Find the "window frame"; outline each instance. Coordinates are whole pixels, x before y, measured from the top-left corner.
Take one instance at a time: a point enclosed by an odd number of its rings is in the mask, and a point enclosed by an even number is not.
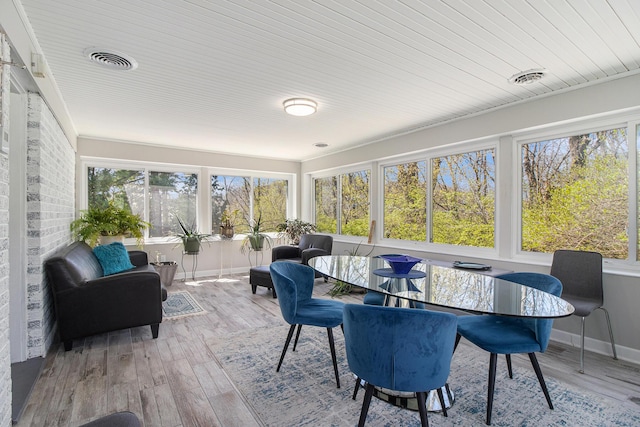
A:
[[[149,171],[174,173],[197,174],[198,186],[196,194],[196,221],[199,230],[211,230],[211,175],[227,175],[249,177],[252,185],[251,202],[251,209],[253,209],[253,178],[273,178],[287,181],[287,203],[286,212],[287,218],[295,217],[296,207],[296,176],[292,173],[282,173],[278,172],[193,166],[160,162],[133,161],[118,159],[91,157],[81,157],[79,163],[79,179],[76,186],[78,196],[77,211],[85,210],[88,206],[88,168],[92,167],[97,168],[140,170],[144,172],[144,221],[148,220],[149,214],[148,188],[149,184]],[[171,236],[161,237],[149,237],[148,230],[145,230],[144,244],[158,244],[174,242]],[[125,244],[133,244],[136,239],[125,239]]]
[[[369,170],[369,187],[368,191],[369,209],[369,228],[371,225],[371,221],[375,219],[373,194],[374,192],[374,177],[376,169],[374,162],[367,162],[334,169],[327,170],[320,173],[314,173],[310,174],[310,199],[311,207],[310,211],[311,217],[311,222],[316,223],[316,218],[315,183],[317,179],[332,177],[340,177],[337,180],[338,193],[337,202],[337,221],[336,225],[337,233],[324,233],[342,239],[347,242],[362,242],[363,238],[368,238],[365,236],[358,236],[341,234],[342,194],[342,176],[351,173],[355,173]]]
[[[638,150],[637,132],[640,132],[640,119],[637,114],[613,114],[603,118],[595,119],[583,118],[568,124],[560,124],[530,131],[517,132],[512,134],[513,149],[511,165],[516,169],[514,173],[516,177],[511,184],[511,191],[514,195],[513,222],[511,227],[512,241],[511,259],[522,260],[550,263],[553,253],[539,253],[522,250],[522,182],[523,178],[520,158],[523,145],[539,142],[556,138],[564,138],[574,135],[591,133],[613,128],[626,128],[627,132],[628,156],[628,216],[627,221],[628,255],[626,259],[603,258],[604,264],[616,269],[621,270],[640,266],[640,261],[636,260],[638,255],[638,230],[640,226],[637,215],[639,210],[638,203],[640,199],[637,193],[637,181],[640,177],[637,160]]]
[[[267,171],[264,172],[260,171],[241,169],[229,169],[223,168],[207,167],[207,195],[206,208],[209,214],[208,217],[211,222],[211,206],[212,202],[211,195],[211,182],[212,176],[227,176],[244,177],[248,178],[251,186],[250,197],[250,214],[253,219],[254,199],[254,178],[260,178],[275,179],[287,181],[287,193],[286,210],[285,214],[287,219],[296,217],[296,201],[295,197],[296,193],[296,184],[295,175],[290,173],[282,173]],[[247,233],[236,233],[232,239],[236,239],[236,236],[245,236]],[[266,232],[266,234],[274,236],[279,233],[274,232]]]
[[[501,193],[499,185],[501,173],[500,166],[501,145],[497,137],[489,137],[426,149],[414,154],[390,157],[380,161],[377,166],[378,184],[376,188],[380,202],[376,208],[377,216],[380,220],[380,226],[376,225],[376,240],[386,246],[408,250],[415,250],[471,257],[496,258],[498,254],[498,242],[500,242],[500,213],[499,208],[501,201]],[[432,234],[432,220],[433,192],[432,187],[433,159],[478,151],[489,150],[494,150],[495,186],[494,247],[481,247],[457,245],[431,242]],[[385,238],[383,234],[384,226],[382,222],[384,218],[384,168],[417,161],[427,161],[427,179],[426,210],[427,228],[425,241],[413,241]]]

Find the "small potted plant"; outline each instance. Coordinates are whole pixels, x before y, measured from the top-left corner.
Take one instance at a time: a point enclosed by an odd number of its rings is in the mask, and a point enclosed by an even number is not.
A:
[[[291,244],[298,245],[300,240],[300,236],[304,234],[309,234],[315,232],[317,229],[316,225],[308,222],[303,221],[299,219],[288,219],[283,223],[277,225],[277,231],[286,236]]]
[[[229,210],[225,210],[221,217],[220,234],[222,238],[231,239],[234,235],[234,221],[235,217],[239,210],[236,210],[229,212]]]
[[[199,233],[195,225],[195,221],[188,227],[179,217],[177,218],[181,231],[181,232],[174,235],[181,240],[183,245],[183,249],[185,254],[198,254],[200,250],[201,244],[204,241],[208,241],[211,235],[207,234]]]
[[[249,251],[263,251],[265,243],[268,249],[272,247],[272,240],[270,236],[262,231],[261,213],[256,221],[253,220],[249,221],[249,231],[243,240],[241,247],[241,251],[243,254]]]
[[[144,230],[151,225],[142,219],[138,214],[133,214],[130,210],[118,207],[111,201],[106,208],[100,207],[90,207],[89,209],[82,211],[80,217],[70,223],[70,228],[72,233],[77,240],[87,242],[91,247],[95,246],[99,243],[106,244],[112,241],[123,241],[125,237],[131,237],[136,238],[138,246],[142,246],[144,235]]]

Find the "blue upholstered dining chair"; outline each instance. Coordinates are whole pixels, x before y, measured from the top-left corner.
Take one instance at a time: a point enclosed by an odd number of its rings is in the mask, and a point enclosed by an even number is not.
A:
[[[315,276],[314,271],[311,267],[302,264],[280,261],[271,264],[270,269],[272,280],[278,296],[278,300],[284,320],[291,325],[282,352],[276,371],[279,371],[297,324],[298,328],[293,348],[295,352],[302,326],[303,325],[326,327],[337,386],[340,389],[339,376],[332,328],[342,324],[344,302],[325,299],[312,298],[312,294]]]
[[[497,354],[505,354],[507,363],[509,377],[513,378],[511,359],[511,354],[528,353],[531,362],[550,409],[554,409],[535,353],[546,351],[552,328],[553,319],[516,318],[512,317],[489,315],[467,315],[458,317],[458,324],[456,342],[456,348],[461,336],[486,351],[490,353],[486,422],[487,426],[491,424],[491,418],[495,385]],[[514,282],[547,292],[560,297],[562,290],[562,283],[553,276],[537,273],[520,272],[501,275],[496,278]]]
[[[360,380],[364,380],[367,384],[358,426],[364,426],[373,392],[376,386],[396,391],[415,392],[422,426],[428,426],[426,406],[427,392],[436,389],[444,408],[441,389],[445,384],[449,375],[456,334],[456,316],[449,313],[402,308],[354,304],[346,304],[343,315],[346,353],[350,369]]]

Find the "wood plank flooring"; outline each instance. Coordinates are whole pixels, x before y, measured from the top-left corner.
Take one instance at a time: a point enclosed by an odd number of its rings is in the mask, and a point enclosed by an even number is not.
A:
[[[134,328],[91,337],[76,341],[72,350],[66,353],[61,345],[47,356],[45,366],[35,386],[18,426],[77,426],[112,412],[129,410],[137,414],[146,426],[179,427],[202,426],[246,427],[262,425],[231,382],[207,344],[208,339],[224,334],[270,325],[284,325],[277,302],[265,288],[259,287],[256,295],[252,294],[247,275],[232,275],[217,279],[181,282],[176,280],[168,291],[188,290],[208,313],[162,322],[158,339],[152,339],[149,327]],[[578,374],[579,356],[577,349],[552,342],[546,353],[538,356],[544,374],[562,380],[575,386],[613,398],[619,403],[621,412],[629,408],[640,409],[640,366],[591,353],[585,355],[585,375]],[[317,278],[314,294],[326,297],[329,285]],[[531,369],[528,357],[514,356],[514,365]],[[353,294],[341,298],[346,302],[361,302],[362,294]]]

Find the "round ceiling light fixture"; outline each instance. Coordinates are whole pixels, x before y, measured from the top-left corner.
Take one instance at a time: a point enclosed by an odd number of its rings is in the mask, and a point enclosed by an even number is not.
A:
[[[545,69],[532,69],[526,71],[515,74],[508,79],[511,84],[520,85],[526,85],[531,84],[540,80],[549,72]]]
[[[283,105],[285,112],[291,115],[298,116],[307,116],[313,114],[317,111],[317,103],[311,99],[301,98],[292,98],[284,101]]]
[[[102,66],[113,70],[126,71],[135,70],[138,66],[137,61],[129,56],[123,54],[109,49],[93,47],[89,47],[84,51],[84,55],[91,61]]]

